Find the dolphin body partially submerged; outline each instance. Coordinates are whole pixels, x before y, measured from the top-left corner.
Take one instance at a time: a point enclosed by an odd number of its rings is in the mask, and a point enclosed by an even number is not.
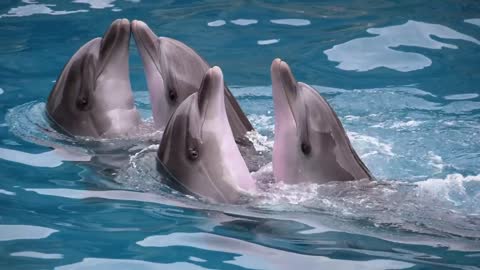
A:
[[[365,179],[373,179],[373,176],[354,150],[338,117],[326,100],[312,87],[304,83],[296,81],[287,63],[275,58],[271,66],[271,73],[275,120],[275,128],[273,154],[273,170],[276,181],[282,181],[287,183],[341,181]]]
[[[222,71],[217,66],[207,70],[198,91],[186,98],[175,111],[167,124],[157,153],[159,169],[167,173],[176,187],[181,190],[210,199],[216,202],[233,203],[238,202],[245,192],[254,192],[256,188],[255,182],[252,178],[237,146],[227,117],[223,76]]]
[[[207,62],[198,55],[194,50],[183,43],[177,40],[165,37],[159,37],[142,21],[134,20],[132,23],[132,31],[143,62],[145,74],[150,95],[153,116],[156,126],[161,129],[165,127],[168,120],[178,106],[188,97],[192,94],[198,91],[205,74],[210,67]],[[237,141],[242,141],[247,131],[253,130],[253,127],[243,112],[232,94],[226,85],[224,85],[225,106],[230,126],[234,136]]]
[[[46,107],[47,116],[64,132],[74,136],[113,137],[126,135],[137,127],[140,122],[140,116],[135,107],[132,92],[129,76],[129,58],[130,22],[125,19],[118,19],[113,22],[102,38],[96,38],[83,45],[71,58],[65,66],[49,96]]]

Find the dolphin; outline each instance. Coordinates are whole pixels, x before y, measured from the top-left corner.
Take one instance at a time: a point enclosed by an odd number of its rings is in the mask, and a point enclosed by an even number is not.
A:
[[[224,84],[222,70],[216,66],[207,70],[198,91],[191,95],[181,102],[167,124],[157,153],[159,171],[169,176],[172,184],[182,191],[201,196],[210,200],[223,203],[235,203],[242,199],[244,195],[255,191],[256,187],[255,181],[253,180],[236,144],[233,135],[226,113]]]
[[[275,125],[273,156],[272,164],[275,180],[290,183],[312,182],[321,183],[329,181],[343,181],[363,179],[374,179],[366,166],[361,160],[353,148],[339,119],[330,105],[316,90],[307,84],[296,81],[287,63],[276,58],[271,65],[271,74],[274,105]]]
[[[129,57],[130,23],[127,19],[118,19],[113,22],[102,38],[96,38],[83,45],[72,57],[65,66],[48,98],[46,109],[46,113],[56,126],[66,133],[73,136],[114,137],[126,135],[137,127],[140,122],[140,116],[134,104],[129,75]]]
[[[207,62],[192,49],[183,43],[177,40],[165,37],[157,37],[153,31],[142,21],[134,20],[132,23],[132,31],[143,62],[148,87],[151,101],[154,121],[157,128],[162,129],[164,128],[168,120],[180,103],[193,93],[198,90],[206,72],[210,67]],[[225,106],[229,122],[236,140],[241,142],[247,132],[254,129],[232,94],[226,85],[224,85]]]

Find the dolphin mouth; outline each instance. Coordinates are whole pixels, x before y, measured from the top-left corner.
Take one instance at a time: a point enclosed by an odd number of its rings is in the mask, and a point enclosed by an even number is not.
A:
[[[103,36],[100,45],[99,51],[99,55],[102,59],[101,66],[97,70],[97,77],[100,76],[107,66],[112,62],[118,61],[120,59],[127,59],[127,66],[128,64],[128,58],[129,44],[131,33],[131,25],[128,19],[117,19],[112,23]]]
[[[152,62],[155,66],[158,72],[162,74],[160,67],[155,59],[160,59],[157,50],[156,43],[158,38],[154,32],[149,28],[147,24],[142,21],[138,20],[132,20],[132,30],[133,36],[138,47],[142,58],[145,63],[147,59]]]

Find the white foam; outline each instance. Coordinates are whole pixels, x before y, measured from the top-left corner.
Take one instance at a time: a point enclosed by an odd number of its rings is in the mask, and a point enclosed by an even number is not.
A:
[[[75,0],[72,2],[76,3],[89,4],[91,9],[103,9],[107,8],[114,7],[113,3],[117,0]]]
[[[257,43],[259,45],[268,45],[277,43],[281,40],[279,39],[271,39],[267,40],[258,40]]]
[[[23,251],[19,252],[15,252],[10,254],[11,256],[18,257],[26,257],[40,259],[62,259],[63,257],[63,255],[62,254],[50,253],[44,253],[32,251]]]
[[[253,144],[256,151],[261,152],[269,151],[269,150],[273,149],[273,141],[268,140],[268,137],[260,134],[256,131],[255,130],[247,132],[246,136]]]
[[[443,161],[442,157],[436,154],[432,151],[429,151],[428,153],[428,157],[429,161],[428,164],[433,167],[441,171],[445,166],[444,162]]]
[[[45,238],[58,231],[53,229],[38,226],[22,225],[0,225],[0,241],[20,240],[23,239],[41,239]]]
[[[50,151],[37,154],[33,154],[11,149],[0,148],[0,159],[2,159],[27,165],[37,167],[43,167],[52,168],[57,167],[63,164],[63,161],[89,161],[91,158],[91,156],[84,154],[76,153],[72,153],[64,149],[57,149]]]
[[[4,93],[4,91],[1,87],[0,90],[0,95]]]
[[[467,93],[465,94],[460,94],[448,95],[444,97],[444,99],[449,100],[463,100],[474,99],[480,96],[476,93]]]
[[[7,14],[0,15],[0,18],[5,17],[19,17],[30,16],[38,14],[59,15],[63,15],[76,13],[83,12],[87,12],[87,10],[79,10],[65,11],[67,10],[55,11],[50,8],[56,6],[52,4],[28,4],[30,5],[21,6],[13,8],[10,9]]]
[[[422,124],[424,122],[422,121],[410,120],[408,121],[401,121],[395,122],[389,127],[392,129],[401,129],[413,127],[416,127]]]
[[[464,20],[464,22],[472,24],[479,26],[480,26],[480,18],[471,18],[473,19],[468,19]]]
[[[429,196],[433,198],[443,198],[453,203],[458,206],[459,204],[463,203],[463,199],[466,198],[472,197],[472,194],[468,194],[467,190],[465,186],[466,183],[477,183],[480,187],[480,174],[474,175],[464,176],[460,174],[448,174],[445,179],[437,178],[431,178],[424,181],[418,182],[415,184],[419,187],[418,190],[418,196]],[[462,198],[459,200],[455,198]],[[480,194],[480,192],[477,196],[477,198]]]
[[[258,22],[258,20],[252,19],[237,19],[235,20],[231,20],[230,22],[237,25],[243,26],[247,26],[253,24],[257,24]]]
[[[297,269],[312,269],[313,266],[328,269],[405,269],[413,266],[414,264],[391,260],[376,259],[364,261],[353,261],[349,260],[333,259],[323,256],[313,256],[296,253],[268,247],[238,239],[207,233],[174,233],[167,235],[160,235],[150,236],[136,243],[143,247],[162,247],[181,246],[192,247],[204,250],[226,253],[238,254],[226,262],[245,268],[252,269],[291,269],[294,267]]]
[[[330,61],[339,62],[337,68],[345,70],[362,71],[366,71],[381,67],[387,68],[402,72],[407,72],[424,68],[430,66],[432,63],[431,59],[419,53],[407,52],[403,52],[395,48],[401,46],[410,46],[431,49],[439,49],[444,48],[457,49],[457,45],[441,42],[430,37],[435,36],[444,39],[457,39],[471,42],[480,45],[480,41],[470,36],[463,34],[445,26],[437,24],[433,24],[409,20],[406,24],[379,28],[373,28],[367,29],[367,32],[377,36],[371,37],[358,38],[335,46],[324,51]]]
[[[211,27],[217,27],[225,25],[227,23],[223,20],[215,20],[217,21],[208,22],[207,25]]]
[[[304,26],[309,25],[312,23],[308,20],[304,19],[278,19],[274,20],[270,20],[271,23],[283,25],[298,26]]]
[[[355,121],[360,119],[360,117],[358,116],[351,115],[347,115],[343,118],[347,121]]]
[[[374,154],[380,154],[392,157],[396,155],[392,152],[392,145],[382,142],[377,138],[366,135],[361,134],[354,132],[347,132],[348,137],[349,137],[353,144],[358,145],[360,150],[364,150],[366,153],[363,154],[362,157],[367,156]]]
[[[274,120],[272,116],[265,115],[251,114],[247,116],[254,127],[258,127],[260,129],[265,129],[273,131],[274,127]]]
[[[138,260],[120,259],[94,258],[85,258],[81,261],[76,263],[60,266],[53,268],[56,270],[79,270],[102,269],[106,270],[127,269],[149,270],[162,269],[184,269],[199,270],[208,269],[197,265],[185,262],[161,263],[156,263],[145,261]]]

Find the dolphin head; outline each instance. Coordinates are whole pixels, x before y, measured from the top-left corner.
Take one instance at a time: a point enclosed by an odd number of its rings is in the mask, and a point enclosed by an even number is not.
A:
[[[47,112],[51,119],[66,132],[72,135],[89,136],[113,136],[124,135],[137,126],[140,120],[139,115],[135,108],[129,76],[129,68],[128,55],[130,35],[130,22],[125,19],[120,19],[113,22],[102,38],[96,38],[87,43],[76,52],[65,66],[54,87],[48,99],[47,106]]]
[[[272,89],[273,93],[275,117],[275,128],[273,156],[273,169],[276,180],[292,183],[307,182],[324,182],[334,180],[350,180],[366,178],[371,178],[369,171],[360,159],[352,147],[343,127],[335,113],[328,103],[317,91],[307,84],[296,81],[287,63],[275,58],[271,67]]]
[[[206,72],[199,91],[186,98],[177,108],[166,126],[158,152],[158,158],[161,164],[175,180],[176,184],[193,193],[218,202],[234,202],[239,199],[242,191],[251,191],[255,190],[255,184],[239,151],[230,128],[225,109],[223,74],[219,67],[213,67]]]
[[[203,77],[209,66],[194,50],[182,43],[176,40],[164,37],[157,37],[153,31],[142,21],[134,20],[132,23],[132,31],[143,62],[152,105],[153,116],[155,124],[159,128],[164,128],[169,118],[182,101],[186,99],[188,96],[197,91]]]

